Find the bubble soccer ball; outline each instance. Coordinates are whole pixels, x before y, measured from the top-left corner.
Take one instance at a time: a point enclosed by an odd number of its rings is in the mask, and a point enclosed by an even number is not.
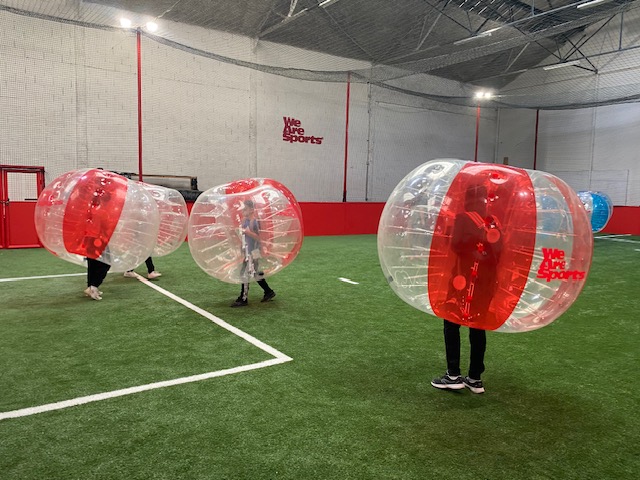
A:
[[[591,262],[593,243],[588,217],[577,196],[566,183],[551,174],[492,164],[483,164],[452,159],[429,161],[409,173],[392,192],[382,213],[378,233],[378,251],[382,269],[392,289],[403,300],[418,309],[453,322],[475,328],[505,332],[523,332],[543,327],[557,318],[572,304],[584,285]]]
[[[191,254],[198,265],[208,274],[227,283],[242,283],[271,276],[292,262],[300,250],[303,238],[302,214],[299,205],[291,192],[283,185],[275,180],[263,178],[251,178],[237,181],[212,188],[202,193],[194,204],[189,218],[188,239]]]
[[[581,191],[577,193],[590,218],[590,221],[592,232],[595,233],[602,231],[610,219],[613,213],[613,203],[611,199],[606,193],[602,192]]]
[[[153,256],[164,256],[169,254],[176,250],[184,241],[187,235],[188,221],[189,216],[187,206],[183,196],[177,190],[161,186],[139,182],[148,193],[152,196],[155,201],[159,211],[159,227],[157,241],[152,253]]]
[[[97,169],[86,169],[67,172],[50,183],[39,196],[34,215],[37,234],[44,247],[55,255],[67,261],[86,266],[85,258],[95,259],[111,265],[113,271],[120,272],[132,269],[139,265],[151,254],[157,238],[159,225],[159,213],[155,202],[142,186],[117,174]]]

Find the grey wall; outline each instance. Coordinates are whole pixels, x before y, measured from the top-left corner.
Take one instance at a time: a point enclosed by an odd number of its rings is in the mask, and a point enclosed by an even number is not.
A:
[[[615,205],[640,205],[640,112],[640,106],[636,103],[575,110],[543,111],[539,112],[537,169],[558,175],[577,191],[582,190],[603,191],[611,197]],[[535,139],[535,110],[501,110],[499,114],[498,145],[497,157],[509,156],[511,165],[532,168]]]

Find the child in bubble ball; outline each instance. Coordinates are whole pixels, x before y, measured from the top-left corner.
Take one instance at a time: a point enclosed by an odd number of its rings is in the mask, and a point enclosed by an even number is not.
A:
[[[260,225],[255,212],[254,204],[252,200],[244,201],[243,218],[241,223],[242,235],[243,262],[240,274],[243,279],[247,279],[242,284],[240,296],[231,304],[231,307],[240,307],[248,305],[249,282],[253,279],[257,280],[258,285],[263,289],[264,295],[261,302],[266,302],[272,300],[276,294],[269,286],[264,277],[264,273],[259,270],[260,246]]]
[[[452,274],[447,301],[445,306],[451,315],[459,319],[462,324],[468,325],[475,319],[484,317],[488,313],[492,298],[498,288],[497,275],[497,267],[502,250],[502,241],[499,221],[487,212],[487,188],[482,185],[470,185],[465,194],[465,211],[456,216],[451,242],[451,247],[458,257],[456,266]],[[486,347],[486,330],[469,327],[470,361],[468,376],[461,377],[460,360],[460,324],[444,319],[444,335],[447,367],[447,371],[443,377],[432,379],[431,384],[435,388],[457,390],[467,388],[474,393],[485,393],[481,375],[484,371],[484,358]]]

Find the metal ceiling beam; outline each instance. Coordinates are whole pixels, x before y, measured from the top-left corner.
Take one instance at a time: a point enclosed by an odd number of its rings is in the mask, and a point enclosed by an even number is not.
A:
[[[304,9],[295,14],[291,14],[295,8],[295,3],[297,3],[297,0],[292,0],[291,5],[289,11],[289,15],[285,17],[282,21],[258,33],[256,36],[259,39],[277,30],[291,22],[300,18],[301,17],[318,8],[322,8],[325,9],[329,6],[339,1],[340,0],[325,0],[313,6]]]
[[[574,49],[570,51],[567,55],[568,56],[569,56],[576,51],[577,51],[598,33],[618,15],[613,15],[608,19],[596,30],[591,34],[587,36],[586,37],[585,39],[580,42],[579,41],[577,46],[573,45]]]
[[[427,0],[423,0],[429,7],[443,15],[453,22],[469,32],[470,33],[472,33],[472,29],[469,28],[461,23],[451,16],[444,12],[444,10],[439,7],[434,5],[430,2]]]
[[[324,13],[336,27],[359,49],[368,56],[370,61],[374,62],[376,57],[368,51],[347,32],[331,15],[327,10],[323,9]],[[329,0],[325,0],[325,4]],[[339,1],[335,0],[333,1]]]
[[[521,56],[531,43],[532,42],[529,42],[524,45],[520,51],[516,56],[507,66],[503,73],[509,72],[508,71],[519,58]]]
[[[515,75],[519,75],[528,72],[541,69],[545,66],[543,65],[539,65],[534,67],[517,70],[516,71],[503,73],[489,76],[473,80],[473,82],[480,82],[497,78]],[[640,45],[619,49],[611,50],[604,52],[596,54],[590,55],[590,58],[599,57],[618,53],[622,53],[635,50],[640,49]],[[572,59],[575,60],[581,60],[586,59],[582,57]],[[581,68],[588,71],[593,71],[587,68],[583,67]],[[579,65],[575,67],[580,68]]]

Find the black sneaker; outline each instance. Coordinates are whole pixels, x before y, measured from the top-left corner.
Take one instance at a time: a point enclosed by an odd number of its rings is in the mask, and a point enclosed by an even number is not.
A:
[[[431,381],[431,385],[436,388],[441,389],[448,389],[457,390],[464,389],[465,385],[461,376],[453,377],[446,374],[440,378],[436,378]]]
[[[266,302],[272,300],[276,295],[275,291],[272,290],[272,291],[265,293],[261,301],[262,302]]]
[[[247,300],[243,300],[240,298],[239,298],[231,304],[231,307],[241,307],[249,305]]]
[[[481,380],[474,380],[470,379],[467,375],[463,379],[463,383],[465,387],[466,387],[474,393],[479,394],[484,393],[485,391],[483,384]]]

